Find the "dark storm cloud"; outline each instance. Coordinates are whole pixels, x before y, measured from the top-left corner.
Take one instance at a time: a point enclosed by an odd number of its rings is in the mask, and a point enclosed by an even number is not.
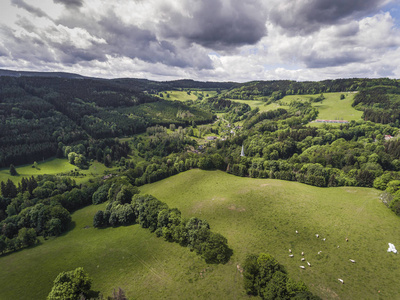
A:
[[[8,27],[4,26],[1,26],[0,29],[1,36],[3,36],[7,42],[4,46],[7,50],[7,56],[14,60],[23,60],[28,61],[32,63],[42,64],[43,63],[55,62],[56,58],[48,46],[40,38],[36,36],[32,36],[24,34],[20,35],[16,35],[14,31]]]
[[[53,0],[54,3],[59,3],[65,5],[65,7],[70,8],[77,8],[82,7],[84,1],[82,0]]]
[[[309,55],[301,57],[307,68],[321,68],[330,67],[343,66],[352,63],[359,63],[365,61],[364,55],[362,55],[355,53],[350,53],[342,52],[338,54],[326,57],[319,53],[313,52]]]
[[[174,10],[166,5],[162,11],[169,17],[158,24],[161,35],[170,38],[182,38],[191,43],[195,43],[215,50],[224,49],[257,43],[262,37],[266,35],[266,14],[259,0],[232,0],[228,1],[216,0],[207,0],[201,1],[191,0],[186,3],[187,12],[184,13]]]
[[[307,34],[319,30],[322,26],[335,24],[344,20],[348,20],[365,16],[373,12],[377,12],[385,0],[334,0],[301,0],[299,1],[292,1],[282,2],[271,9],[269,18],[272,22],[287,30],[289,34]]]
[[[93,60],[102,61],[106,61],[107,59],[103,53],[95,52],[91,49],[83,49],[77,48],[72,45],[59,44],[54,46],[58,51],[58,59],[64,64],[71,65],[82,62],[89,61],[95,61]]]
[[[62,25],[72,28],[76,26],[86,29],[89,33],[105,40],[106,44],[100,44],[91,49],[98,57],[108,55],[116,57],[127,57],[132,59],[136,58],[151,63],[161,63],[171,66],[184,68],[187,67],[195,67],[201,69],[207,69],[213,66],[206,52],[192,47],[187,49],[180,49],[170,42],[165,40],[158,39],[156,35],[149,30],[140,28],[133,24],[124,23],[113,11],[109,11],[99,20],[93,20],[89,17],[82,18],[78,15],[70,16],[59,21]],[[83,58],[79,56],[76,58]]]
[[[208,68],[212,66],[207,56],[207,60],[193,61],[190,57],[180,50],[170,42],[161,40],[161,41],[158,40],[155,34],[148,30],[139,28],[135,25],[123,23],[113,12],[108,12],[107,18],[103,18],[99,23],[102,32],[103,32],[102,36],[107,42],[107,46],[105,50],[110,53],[113,53],[131,58],[138,58],[147,62],[154,63],[159,62],[165,64],[184,68],[194,64],[201,68]]]
[[[50,19],[46,12],[45,12],[39,8],[33,6],[29,4],[22,0],[11,0],[11,3],[16,6],[20,8],[24,9],[29,12],[37,16],[38,17],[45,17]]]

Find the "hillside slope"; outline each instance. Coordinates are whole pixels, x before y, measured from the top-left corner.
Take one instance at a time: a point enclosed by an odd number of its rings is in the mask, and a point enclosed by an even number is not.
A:
[[[400,245],[398,230],[400,220],[378,200],[379,192],[373,189],[344,187],[340,188],[318,188],[298,183],[267,179],[256,179],[236,177],[219,171],[203,171],[195,169],[140,188],[143,193],[151,193],[170,206],[181,209],[183,217],[195,216],[208,220],[212,230],[225,235],[235,254],[226,265],[208,265],[188,249],[166,242],[136,225],[124,227],[101,229],[92,229],[92,219],[97,210],[104,209],[104,205],[88,207],[73,213],[73,229],[59,238],[44,241],[42,245],[0,257],[0,285],[0,299],[32,299],[32,295],[37,299],[43,299],[50,290],[53,280],[59,272],[82,266],[94,278],[93,288],[108,296],[113,288],[121,287],[129,297],[140,299],[227,299],[247,299],[242,287],[242,278],[237,269],[243,262],[247,254],[265,252],[272,254],[288,271],[290,276],[297,280],[303,280],[313,292],[325,299],[375,299],[379,294],[380,299],[395,299],[400,297],[398,288],[399,256],[387,252],[388,242]],[[303,250],[312,267],[301,270],[300,254]],[[289,258],[288,248],[293,250],[294,258]],[[346,284],[339,283],[338,278],[342,278]],[[348,259],[353,259],[357,262],[353,265]]]

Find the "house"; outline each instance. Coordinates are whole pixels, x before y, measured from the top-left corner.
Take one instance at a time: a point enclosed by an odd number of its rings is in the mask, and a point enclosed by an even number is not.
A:
[[[315,122],[318,123],[334,123],[345,124],[350,122],[346,120],[328,120],[316,119]]]
[[[389,135],[385,135],[384,138],[385,140],[389,140],[393,138],[393,136]]]

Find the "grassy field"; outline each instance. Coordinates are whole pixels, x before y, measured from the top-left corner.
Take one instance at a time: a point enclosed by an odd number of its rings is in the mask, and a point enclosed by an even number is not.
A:
[[[206,219],[210,222],[212,229],[225,235],[234,251],[233,264],[240,264],[248,253],[269,252],[283,264],[294,278],[303,280],[315,293],[326,299],[353,299],[400,298],[400,293],[397,288],[400,281],[395,274],[400,271],[397,255],[387,253],[388,242],[399,243],[400,239],[396,228],[400,224],[400,220],[378,200],[379,191],[362,188],[318,188],[297,183],[274,180],[262,180],[236,177],[220,172],[208,172],[193,170],[142,188],[143,192],[150,193],[168,203],[170,207],[178,207],[187,216],[195,215]],[[311,262],[312,267],[305,270],[300,269],[300,254],[304,250],[306,259]],[[295,257],[289,258],[288,248],[293,250]],[[341,285],[337,278],[342,278],[346,283]],[[226,270],[221,269],[221,278],[229,275],[222,275]],[[353,259],[357,262],[353,265],[348,259]],[[318,233],[321,237],[319,239],[314,236]],[[350,242],[345,242],[346,236]],[[232,281],[228,286],[234,285]]]
[[[67,159],[52,158],[43,162],[38,162],[38,168],[32,168],[32,164],[16,167],[16,169],[19,175],[17,176],[11,176],[9,172],[9,168],[0,169],[0,181],[6,181],[10,178],[14,183],[18,183],[24,177],[36,176],[45,174],[54,175],[62,173],[67,173],[71,171],[78,170],[80,174],[85,174],[85,176],[77,177],[70,177],[75,179],[78,184],[86,181],[91,178],[96,177],[102,176],[106,170],[111,171],[114,169],[107,168],[102,164],[95,161],[91,163],[89,169],[85,170],[81,170],[75,166],[70,164]]]
[[[379,192],[373,189],[344,187],[340,188],[319,188],[291,182],[236,177],[219,171],[192,170],[140,188],[143,193],[151,193],[170,206],[179,208],[185,218],[194,216],[207,219],[213,230],[226,236],[234,254],[230,262],[225,265],[208,265],[187,249],[160,239],[137,225],[99,230],[91,227],[93,214],[105,205],[88,207],[74,213],[72,230],[62,236],[48,241],[43,241],[41,245],[12,254],[0,258],[0,299],[44,299],[50,290],[54,279],[59,272],[82,266],[94,278],[93,288],[109,296],[113,288],[121,287],[130,298],[142,299],[248,299],[242,288],[242,278],[236,269],[248,253],[269,252],[286,267],[291,277],[303,280],[313,292],[325,299],[399,299],[399,256],[386,251],[390,241],[399,247],[400,241],[398,230],[400,220],[378,200]],[[300,254],[303,250],[312,267],[301,270]],[[289,258],[289,247],[294,252],[294,258]],[[338,278],[342,278],[346,284],[339,283]],[[353,264],[348,259],[355,259],[357,263]],[[314,236],[318,233],[320,238]]]
[[[79,170],[79,173],[86,175],[82,177],[74,177],[75,181],[79,184],[85,182],[91,178],[96,178],[104,176],[106,174],[111,172],[117,168],[111,167],[113,168],[108,168],[103,164],[96,161],[92,161],[94,162],[91,162],[89,168],[85,170]]]
[[[162,98],[166,100],[182,101],[193,100],[197,100],[198,95],[203,95],[203,97],[207,97],[207,93],[209,98],[217,95],[217,92],[215,91],[190,90],[190,95],[188,95],[186,90],[182,91],[170,90],[171,91],[162,92],[163,96]],[[167,97],[167,94],[169,94],[169,97]]]
[[[349,121],[354,120],[361,120],[362,115],[362,111],[355,110],[351,105],[353,103],[354,93],[324,93],[325,99],[321,102],[313,103],[313,106],[317,108],[319,112],[318,119],[341,120],[345,120]],[[259,112],[273,110],[280,108],[289,109],[289,103],[293,100],[300,100],[304,101],[309,99],[311,97],[315,98],[320,95],[289,95],[271,104],[267,105],[263,102],[258,100],[241,100],[231,99],[229,100],[248,104],[253,109],[257,107],[261,110]],[[309,123],[313,126],[322,126],[322,123]],[[345,94],[345,99],[340,100],[340,95]],[[337,124],[329,124],[333,126]]]
[[[266,103],[262,101],[256,100],[245,100],[233,99],[229,99],[229,100],[240,103],[248,104],[251,108],[252,109],[254,109],[258,107],[260,112],[276,109],[280,106],[276,104],[269,105],[266,105]],[[276,108],[273,107],[276,106]]]
[[[43,162],[38,162],[38,168],[32,168],[32,164],[16,167],[17,173],[18,171],[19,176],[10,176],[9,168],[0,169],[0,181],[5,181],[9,178],[16,183],[20,181],[23,177],[27,177],[48,174],[56,174],[60,173],[69,172],[76,169],[77,167],[70,164],[67,159],[52,158]]]
[[[313,106],[317,108],[319,112],[318,119],[341,120],[345,120],[349,121],[354,120],[361,120],[362,115],[362,111],[355,110],[352,106],[353,100],[355,93],[324,93],[325,99],[321,102],[313,103]],[[292,100],[305,100],[311,97],[315,98],[319,95],[289,95],[278,101],[281,104],[288,104]],[[340,95],[345,94],[345,99],[340,100]],[[319,126],[322,124],[313,124]]]

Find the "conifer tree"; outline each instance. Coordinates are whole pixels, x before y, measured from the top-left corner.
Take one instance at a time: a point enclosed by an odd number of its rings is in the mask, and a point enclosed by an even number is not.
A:
[[[14,165],[12,163],[10,166],[10,170],[9,170],[11,175],[14,176],[18,175],[17,171],[16,170]]]

